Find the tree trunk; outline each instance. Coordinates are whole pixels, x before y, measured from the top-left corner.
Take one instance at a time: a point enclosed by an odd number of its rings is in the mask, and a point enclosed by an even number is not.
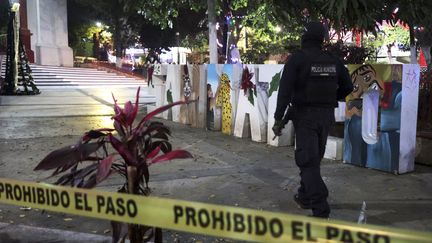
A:
[[[379,61],[378,60],[379,48],[378,51],[375,51],[375,62]]]
[[[210,64],[216,64],[218,63],[217,42],[216,25],[216,21],[215,12],[216,12],[215,7],[215,0],[207,0],[208,8],[207,13],[208,11],[208,17],[209,27],[208,25],[209,31],[209,44],[210,60]]]
[[[390,65],[392,62],[392,57],[391,48],[393,45],[394,44],[390,45],[387,45],[387,52],[389,60]]]
[[[122,64],[122,52],[121,33],[121,25],[119,20],[118,19],[115,21],[114,32],[114,37],[113,42],[114,40],[114,46],[116,58],[116,67],[121,68]]]
[[[412,24],[409,24],[410,43],[410,63],[413,64],[417,64],[417,57],[416,46],[414,36],[414,30]]]

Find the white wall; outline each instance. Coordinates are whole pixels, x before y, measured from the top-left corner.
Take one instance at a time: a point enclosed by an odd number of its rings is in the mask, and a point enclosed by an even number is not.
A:
[[[73,54],[72,50],[68,45],[67,7],[67,0],[31,0],[27,2],[27,8],[28,28],[32,34],[31,39],[31,47],[35,54],[35,63],[42,65],[65,66],[73,66]]]

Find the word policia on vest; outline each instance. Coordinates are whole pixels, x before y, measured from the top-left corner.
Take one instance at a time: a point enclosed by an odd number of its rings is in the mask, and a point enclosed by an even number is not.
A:
[[[336,65],[320,65],[316,64],[318,65],[312,65],[311,68],[311,75],[327,76],[336,75]]]
[[[148,197],[126,194],[57,186],[39,183],[25,182],[0,178],[0,203],[32,207],[46,210],[102,219],[138,224],[213,236],[242,240],[262,242],[291,242],[308,241],[323,242],[321,241],[372,243],[419,242],[430,242],[432,234],[428,233],[374,226],[353,224],[335,220],[328,221],[321,219],[235,207],[152,197]]]

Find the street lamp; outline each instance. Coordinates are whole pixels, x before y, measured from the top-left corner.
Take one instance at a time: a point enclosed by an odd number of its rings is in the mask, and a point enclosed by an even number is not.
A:
[[[102,23],[100,22],[96,22],[96,26],[99,28],[103,27],[102,26]]]

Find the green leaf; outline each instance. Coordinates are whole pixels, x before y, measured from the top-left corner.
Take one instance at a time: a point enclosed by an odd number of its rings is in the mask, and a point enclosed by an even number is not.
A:
[[[167,102],[169,103],[173,103],[173,99],[171,90],[167,90],[167,94],[166,92],[167,98]]]
[[[272,81],[270,83],[269,92],[269,96],[270,98],[273,92],[278,90],[281,76],[282,72],[282,71],[278,73],[277,73],[272,77]]]
[[[251,91],[250,89],[249,92],[248,99],[251,104],[254,105],[254,95]]]

